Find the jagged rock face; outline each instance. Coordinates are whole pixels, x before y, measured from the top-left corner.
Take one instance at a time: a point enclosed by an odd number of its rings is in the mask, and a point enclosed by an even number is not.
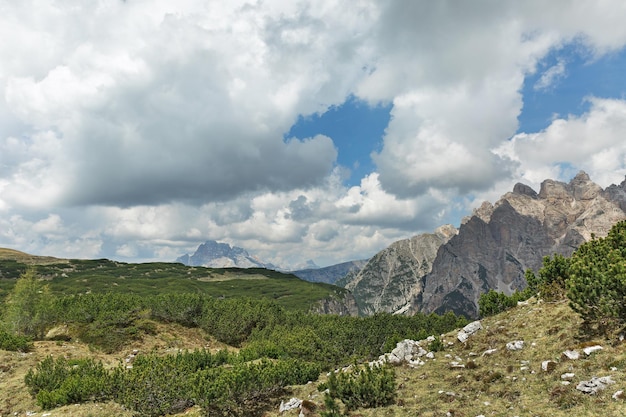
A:
[[[235,267],[244,268],[260,267],[263,268],[271,268],[271,264],[266,264],[251,256],[245,249],[234,246],[232,247],[228,244],[209,240],[199,246],[195,253],[191,256],[187,254],[177,258],[176,262],[179,262],[189,266],[201,266],[217,268]]]
[[[332,297],[324,299],[317,303],[311,310],[312,313],[323,314],[330,314],[346,316],[357,316],[359,312],[355,299],[351,293],[347,292],[337,299]]]
[[[400,312],[404,313],[453,311],[471,317],[478,317],[478,296],[492,288],[509,294],[515,290],[525,288],[525,269],[539,270],[543,257],[558,253],[569,257],[575,249],[593,236],[604,237],[614,224],[626,218],[626,180],[618,186],[613,185],[604,190],[590,180],[587,174],[581,172],[568,183],[549,180],[544,181],[538,193],[524,184],[517,184],[512,192],[505,194],[496,204],[484,203],[462,222],[458,233],[440,241],[424,245],[412,245],[418,252],[402,249],[415,241],[426,241],[424,235],[395,243],[375,256],[354,280],[345,286],[353,290],[362,313],[369,314],[379,311]]]
[[[421,293],[421,278],[431,270],[433,261],[440,246],[456,234],[456,229],[451,225],[440,227],[434,234],[425,234],[396,242],[370,259],[364,268],[344,286],[354,294],[359,306],[359,313],[365,315],[380,312],[398,313],[409,308],[414,297]]]

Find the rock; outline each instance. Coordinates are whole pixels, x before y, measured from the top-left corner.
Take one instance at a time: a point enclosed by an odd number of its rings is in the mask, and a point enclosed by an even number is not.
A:
[[[482,325],[480,321],[475,321],[466,325],[457,335],[458,340],[463,343],[466,342],[469,337],[470,336],[479,330],[482,329]]]
[[[299,399],[294,397],[285,403],[282,400],[279,408],[279,412],[282,413],[290,410],[299,408],[302,402],[303,401]]]
[[[562,355],[563,357],[571,360],[578,360],[580,356],[580,354],[578,351],[574,350],[567,350],[562,353]]]
[[[52,340],[67,341],[71,340],[71,336],[69,332],[69,329],[67,325],[61,325],[52,328],[46,333],[45,338],[47,340]]]
[[[452,225],[439,227],[434,233],[422,234],[395,242],[371,258],[364,267],[345,284],[345,288],[351,291],[361,308],[360,314],[368,315],[377,312],[412,314],[412,300],[422,292],[421,279],[432,270],[432,263],[437,254],[437,250],[458,231]]]
[[[522,350],[524,346],[524,341],[520,340],[515,341],[511,342],[510,342],[506,344],[506,349],[510,351],[513,351]]]
[[[491,355],[492,354],[496,352],[498,350],[495,348],[491,348],[493,349],[489,349],[483,352],[481,356]]]
[[[603,349],[603,347],[599,345],[594,345],[596,346],[592,346],[583,348],[583,352],[588,356],[589,356],[593,353],[594,353]]]
[[[584,393],[595,394],[600,391],[606,389],[610,385],[615,383],[610,376],[605,376],[603,377],[594,377],[590,380],[581,382],[577,385],[576,389]]]
[[[618,390],[620,391],[616,391],[612,396],[613,399],[616,400],[622,400],[625,398],[624,391],[622,390]]]
[[[425,313],[450,311],[472,317],[479,317],[478,299],[480,295],[491,288],[509,294],[526,286],[524,274],[528,268],[536,272],[541,267],[543,257],[557,253],[568,257],[583,243],[591,239],[591,233],[603,238],[615,223],[626,218],[626,180],[619,186],[610,186],[605,190],[593,183],[585,173],[581,172],[568,183],[551,180],[544,181],[538,193],[528,186],[519,184],[493,204],[486,202],[464,219],[458,230],[451,228],[396,242],[374,256],[360,272],[345,285],[356,297],[363,315],[380,311],[395,312],[409,315],[419,312]]]
[[[547,361],[543,361],[541,367],[543,372],[551,372],[556,368],[557,364],[557,362],[550,360],[545,360]]]
[[[575,374],[573,373],[564,373],[561,375],[561,379],[564,380],[572,380],[575,376]]]

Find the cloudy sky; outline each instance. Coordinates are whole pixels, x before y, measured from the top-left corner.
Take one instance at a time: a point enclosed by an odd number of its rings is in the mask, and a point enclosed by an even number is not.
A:
[[[394,241],[449,223],[459,226],[460,219],[485,200],[494,201],[519,181],[537,188],[544,178],[568,181],[582,168],[602,187],[623,181],[626,173],[626,6],[622,0],[479,1],[331,0],[200,0],[0,1],[0,245],[36,254],[80,258],[110,258],[124,261],[173,260],[209,238],[241,246],[266,261],[293,268],[311,258],[320,266],[370,256]]]

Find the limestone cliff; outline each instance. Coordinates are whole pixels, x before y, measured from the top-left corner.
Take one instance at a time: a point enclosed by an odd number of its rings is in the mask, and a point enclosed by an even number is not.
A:
[[[508,293],[526,286],[524,275],[526,269],[539,270],[543,257],[556,253],[568,256],[582,243],[590,239],[592,235],[604,237],[613,225],[626,217],[626,180],[619,185],[612,185],[605,190],[591,181],[587,173],[581,172],[568,183],[551,180],[544,180],[538,193],[527,185],[518,184],[494,204],[486,202],[463,221],[457,233],[422,235],[395,243],[373,257],[358,275],[345,286],[354,292],[361,314],[370,314],[379,311],[408,313],[453,311],[471,317],[478,315],[478,299],[481,293],[494,289]]]
[[[457,233],[456,229],[450,225],[441,227],[431,234],[424,234],[396,242],[370,259],[362,270],[349,281],[345,287],[353,293],[359,307],[360,314],[370,314],[381,311],[393,313],[401,313],[410,307],[412,299],[422,292],[421,278],[431,270],[433,261],[440,246]]]

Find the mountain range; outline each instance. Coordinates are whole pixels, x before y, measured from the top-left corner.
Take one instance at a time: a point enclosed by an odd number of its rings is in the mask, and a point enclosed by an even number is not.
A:
[[[593,238],[605,236],[613,225],[626,217],[626,179],[619,185],[612,185],[604,189],[590,180],[588,175],[581,171],[568,183],[551,180],[543,181],[538,192],[520,182],[494,204],[486,202],[463,220],[458,230],[452,226],[444,226],[429,234],[424,234],[396,242],[372,257],[360,272],[343,283],[355,296],[361,314],[371,314],[379,311],[408,314],[452,311],[470,317],[478,317],[478,297],[484,292],[493,289],[509,294],[526,286],[524,275],[527,268],[536,272],[541,266],[543,257],[557,253],[568,257],[581,244]]]
[[[451,225],[443,225],[431,233],[425,233],[395,242],[368,260],[356,260],[320,268],[313,266],[291,272],[306,281],[329,283],[344,287],[354,295],[360,315],[369,315],[379,312],[406,314],[452,311],[470,317],[478,317],[478,299],[483,292],[493,289],[509,294],[526,286],[524,275],[527,268],[538,272],[544,257],[557,253],[568,257],[581,244],[595,237],[604,237],[613,225],[626,217],[626,179],[620,185],[612,185],[604,189],[592,181],[586,173],[581,171],[568,183],[548,179],[542,182],[538,192],[527,185],[518,183],[495,203],[485,202],[462,221],[458,229]],[[191,266],[259,268],[281,269],[250,255],[245,249],[210,240],[199,246],[194,254],[181,256],[176,261]]]
[[[270,263],[265,263],[261,260],[251,255],[243,248],[212,240],[208,240],[199,246],[193,255],[186,254],[177,258],[176,261],[188,266],[200,266],[216,268],[238,267],[239,268],[255,268],[278,269]]]

